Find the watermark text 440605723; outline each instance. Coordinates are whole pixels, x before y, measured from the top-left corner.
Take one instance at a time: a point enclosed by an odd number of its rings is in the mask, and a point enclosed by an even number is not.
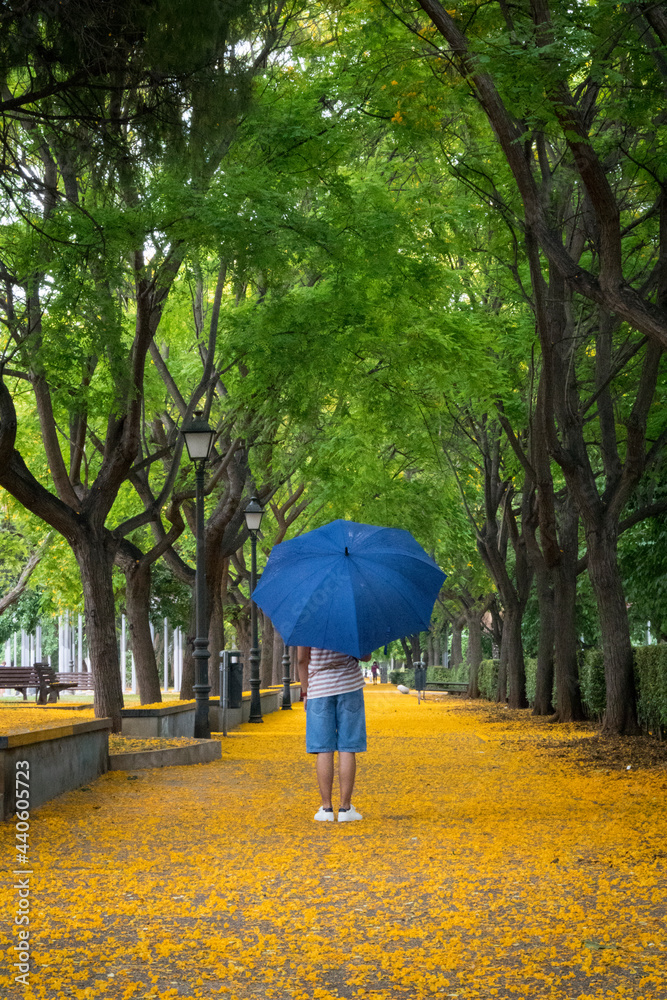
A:
[[[30,856],[30,766],[28,761],[17,761],[15,772],[16,787],[15,792],[16,821],[14,882],[15,900],[13,929],[14,933],[14,942],[10,954],[14,957],[12,963],[15,981],[25,987],[29,986],[30,968],[30,905],[32,866]]]

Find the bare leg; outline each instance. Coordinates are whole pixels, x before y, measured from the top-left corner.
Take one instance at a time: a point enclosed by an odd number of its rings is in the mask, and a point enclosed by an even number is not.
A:
[[[334,755],[332,751],[325,753],[318,753],[316,756],[316,772],[321,798],[322,806],[326,809],[332,808],[332,792],[334,769]]]
[[[351,798],[354,786],[356,773],[356,754],[349,752],[339,752],[339,759],[340,807],[344,809],[349,809],[351,802]]]

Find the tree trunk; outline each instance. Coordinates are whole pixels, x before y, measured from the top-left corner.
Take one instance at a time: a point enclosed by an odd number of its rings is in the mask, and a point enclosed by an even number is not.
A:
[[[284,650],[284,644],[278,631],[274,627],[273,648],[273,663],[272,684],[275,685],[281,684],[283,675],[282,658]]]
[[[183,668],[181,682],[181,688],[179,696],[181,700],[192,700],[194,697],[193,687],[195,679],[195,668],[193,655],[194,647],[193,642],[196,635],[196,595],[193,587],[190,614],[190,618],[188,630],[188,634],[183,636]]]
[[[236,645],[242,656],[243,668],[243,690],[249,690],[250,676],[250,663],[249,659],[251,644],[251,632],[249,615],[241,611],[233,623],[236,637]]]
[[[220,653],[224,648],[224,624],[222,598],[219,586],[214,592],[209,625],[209,645],[210,657],[208,665],[209,669],[209,682],[211,686],[211,696],[220,696]]]
[[[415,663],[421,659],[420,634],[416,633],[406,639],[401,639],[401,643],[406,655],[406,669],[413,669]]]
[[[617,559],[617,525],[604,520],[597,530],[587,528],[586,535],[588,551],[588,570],[596,598],[601,630],[604,655],[606,691],[606,708],[603,725],[606,730],[618,733],[631,734],[637,732],[636,697],[631,640],[626,604]]]
[[[586,718],[581,695],[577,655],[578,643],[576,625],[577,569],[578,555],[578,531],[579,519],[576,506],[569,494],[559,510],[559,535],[561,558],[554,572],[554,604],[556,625],[554,643],[554,652],[556,687],[556,720],[560,722],[580,721]]]
[[[469,676],[467,696],[473,698],[479,698],[478,675],[479,666],[482,660],[482,644],[481,615],[478,609],[473,608],[468,611],[466,618],[468,629],[468,645],[466,659],[469,666]]]
[[[505,641],[505,636],[510,634],[507,628],[507,618],[503,617],[503,624],[502,638],[500,650],[498,676],[498,682],[496,696],[496,702],[504,704],[507,700],[507,667],[509,655],[509,643]]]
[[[153,642],[154,654],[159,678],[160,672],[160,666],[163,662],[164,656],[164,650],[163,631],[161,627],[156,627]]]
[[[494,599],[490,609],[492,624],[492,659],[499,659],[502,642],[502,632],[503,622],[498,605],[497,599]]]
[[[137,681],[141,704],[151,704],[162,700],[154,647],[150,631],[149,615],[151,586],[151,576],[150,565],[137,561],[130,564],[125,571],[126,587],[126,607]]]
[[[503,639],[501,653],[501,665],[505,656],[507,678],[509,683],[508,702],[510,708],[519,709],[527,707],[527,701],[525,693],[525,667],[521,632],[522,610],[518,605],[513,607],[506,607],[503,631]],[[502,690],[499,681],[499,692]]]
[[[464,618],[458,618],[452,622],[451,656],[450,665],[453,669],[458,666],[463,662],[462,647],[462,631],[465,620]]]
[[[258,608],[259,621],[261,622],[261,648],[260,671],[260,681],[262,689],[271,686],[274,668],[273,664],[274,642],[274,628],[270,619],[261,613]]]
[[[554,589],[552,583],[553,573],[549,571],[543,559],[534,563],[536,578],[536,586],[539,609],[539,631],[535,699],[533,707],[533,715],[542,716],[551,715],[554,711],[552,701],[554,670],[555,608]]]
[[[104,531],[99,539],[91,535],[78,539],[73,548],[80,571],[84,600],[87,640],[94,686],[94,708],[96,718],[107,717],[111,719],[113,732],[121,732],[121,710],[123,706],[123,694],[120,676],[120,667],[115,624],[115,605],[112,574],[115,552],[110,535]]]

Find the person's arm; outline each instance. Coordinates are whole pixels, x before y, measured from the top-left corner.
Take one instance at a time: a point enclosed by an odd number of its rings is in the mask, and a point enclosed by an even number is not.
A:
[[[302,693],[305,701],[307,696],[308,684],[308,669],[310,661],[310,657],[311,647],[298,646],[297,649],[297,664]]]

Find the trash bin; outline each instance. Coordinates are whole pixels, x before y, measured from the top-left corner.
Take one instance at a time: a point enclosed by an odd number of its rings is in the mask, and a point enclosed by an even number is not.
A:
[[[426,686],[426,665],[421,662],[414,663],[414,686],[416,691],[424,691]]]
[[[238,709],[242,707],[243,680],[243,663],[240,658],[241,654],[237,651],[230,651],[230,655],[228,697],[228,707],[231,709]]]
[[[381,684],[387,684],[388,680],[388,667],[385,665],[380,665],[380,676]]]

